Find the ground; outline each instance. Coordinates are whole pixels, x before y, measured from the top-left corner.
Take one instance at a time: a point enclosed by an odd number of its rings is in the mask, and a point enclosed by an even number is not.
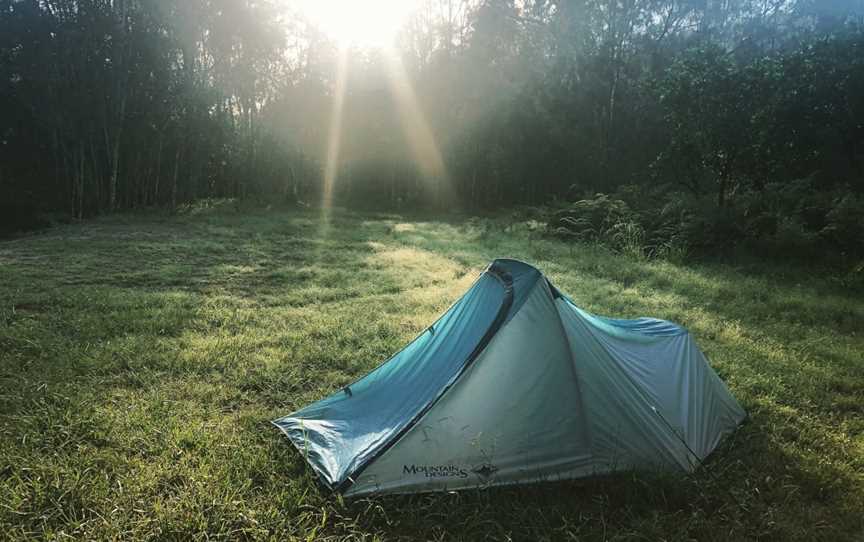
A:
[[[0,242],[0,531],[9,539],[197,539],[668,540],[862,540],[864,529],[864,297],[823,273],[763,264],[676,264],[611,254],[602,249],[545,239],[528,224],[489,219],[418,220],[403,216],[335,212],[326,223],[318,212],[201,206],[175,216],[159,214],[115,216]],[[720,375],[751,417],[693,476],[636,473],[523,488],[344,501],[321,490],[303,459],[268,422],[353,381],[419,333],[470,285],[487,262],[501,255],[533,262],[586,310],[619,317],[656,316],[688,325]]]

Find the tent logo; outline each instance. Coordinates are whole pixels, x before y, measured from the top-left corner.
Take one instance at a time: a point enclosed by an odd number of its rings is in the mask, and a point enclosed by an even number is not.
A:
[[[403,475],[422,475],[428,478],[468,478],[468,471],[456,465],[418,465],[412,464],[410,465],[403,465]]]
[[[493,475],[498,469],[497,467],[491,464],[483,464],[483,465],[472,470],[475,473],[479,475],[484,478],[487,478]]]

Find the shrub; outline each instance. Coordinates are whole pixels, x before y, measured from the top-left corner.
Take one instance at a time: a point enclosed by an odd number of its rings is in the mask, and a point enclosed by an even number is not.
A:
[[[781,217],[778,222],[776,233],[768,239],[768,250],[778,256],[789,256],[806,257],[814,254],[818,237],[816,233],[807,230],[799,219],[795,216]]]
[[[25,196],[12,197],[7,200],[0,201],[0,236],[4,236],[19,232],[38,229],[46,227],[50,225],[48,221],[41,214],[37,205],[29,198]]]
[[[840,251],[843,255],[859,255],[864,254],[864,198],[851,192],[835,198],[833,206],[826,214],[826,225],[819,233],[819,237],[831,244],[835,249]]]
[[[864,257],[864,198],[847,188],[831,190],[818,189],[814,179],[805,178],[783,183],[770,183],[758,189],[752,187],[739,190],[723,207],[718,207],[714,196],[675,191],[668,185],[625,185],[612,195],[598,194],[557,209],[546,208],[547,232],[578,241],[600,243],[614,250],[638,256],[669,258],[680,261],[694,254],[724,253],[738,248],[765,256],[805,259],[817,258],[846,266]]]
[[[620,228],[621,224],[633,221],[633,214],[629,207],[624,201],[610,198],[607,194],[598,193],[592,198],[580,200],[561,210],[554,212],[549,223],[550,231],[556,235],[573,238],[582,241],[592,241],[599,242],[610,241],[614,236],[616,228]]]

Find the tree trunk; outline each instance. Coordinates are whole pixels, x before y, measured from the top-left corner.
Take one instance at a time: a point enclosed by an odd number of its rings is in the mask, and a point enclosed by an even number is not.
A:
[[[78,158],[77,185],[76,192],[77,200],[76,204],[77,210],[77,218],[81,219],[84,215],[84,197],[85,175],[85,153],[83,144],[79,144],[78,151]]]
[[[175,154],[175,159],[170,196],[170,206],[172,211],[176,210],[177,205],[178,185],[178,181],[180,162],[182,155],[182,144],[177,147]]]
[[[163,143],[163,135],[160,131],[157,148],[156,170],[154,183],[151,204],[154,205],[158,204],[159,187],[161,176],[162,153]]]

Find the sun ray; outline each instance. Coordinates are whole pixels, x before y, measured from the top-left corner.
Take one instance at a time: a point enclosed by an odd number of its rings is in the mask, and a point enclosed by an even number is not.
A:
[[[422,175],[428,192],[439,206],[451,200],[452,190],[443,157],[433,132],[421,108],[415,91],[398,52],[389,47],[384,53],[388,68],[386,72],[390,86],[398,106],[400,119],[405,135],[409,142],[413,155]]]
[[[336,85],[334,91],[328,137],[328,146],[324,174],[324,182],[322,198],[322,212],[326,222],[329,222],[329,214],[332,207],[334,187],[338,176],[340,151],[342,136],[343,106],[344,106],[347,72],[347,49],[341,48],[338,54],[336,69]]]

